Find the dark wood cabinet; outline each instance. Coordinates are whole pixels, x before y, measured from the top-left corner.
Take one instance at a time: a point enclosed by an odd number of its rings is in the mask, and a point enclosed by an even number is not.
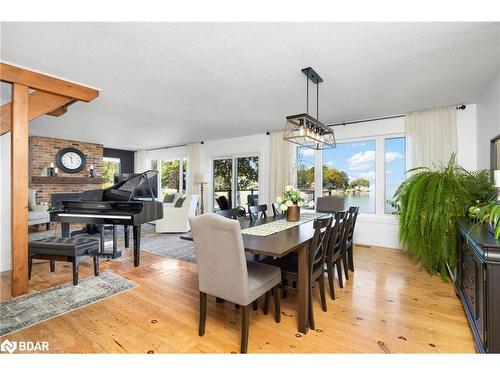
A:
[[[475,225],[466,218],[458,218],[457,267],[455,281],[455,288],[461,300],[472,330],[477,350],[481,353],[500,353],[500,240],[495,240],[489,232],[486,225]]]

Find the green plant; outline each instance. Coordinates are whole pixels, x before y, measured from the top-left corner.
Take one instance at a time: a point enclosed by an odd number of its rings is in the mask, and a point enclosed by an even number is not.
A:
[[[453,153],[447,165],[434,170],[427,168],[415,168],[408,171],[409,177],[400,185],[395,194],[395,200],[400,206],[400,241],[407,247],[409,256],[421,263],[429,273],[440,272],[442,277],[446,280],[446,265],[455,266],[456,262],[455,250],[456,242],[456,226],[453,220],[453,216],[463,216],[467,206],[473,202],[472,197],[465,184],[463,176],[464,170],[456,164],[456,155]]]
[[[279,204],[282,211],[287,211],[288,207],[292,207],[293,205],[297,205],[302,206],[305,202],[306,195],[298,190],[289,185],[285,187],[285,191],[282,198],[280,195],[276,199]]]
[[[495,240],[496,239],[500,238],[500,205],[495,202],[481,204],[480,205],[471,207],[468,212],[468,216],[472,219],[480,224],[487,222],[491,225],[494,231]]]
[[[487,169],[476,171],[468,171],[462,168],[462,172],[459,177],[471,196],[472,200],[476,203],[489,202],[496,197],[496,190],[491,181],[490,177],[491,171]]]

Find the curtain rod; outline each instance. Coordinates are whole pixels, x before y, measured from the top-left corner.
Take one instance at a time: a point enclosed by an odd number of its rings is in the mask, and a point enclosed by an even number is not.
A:
[[[405,114],[395,114],[397,115],[392,115],[379,117],[364,119],[348,121],[340,122],[326,125],[326,126],[331,127],[352,124],[375,121],[380,120],[396,118],[405,117]],[[466,109],[466,104],[463,104],[455,106],[456,110],[462,110]]]
[[[168,149],[173,148],[184,147],[188,145],[186,144],[182,144],[180,145],[168,146],[164,146],[152,148],[144,149],[144,151],[151,151],[155,150]],[[134,151],[137,152],[138,150]]]

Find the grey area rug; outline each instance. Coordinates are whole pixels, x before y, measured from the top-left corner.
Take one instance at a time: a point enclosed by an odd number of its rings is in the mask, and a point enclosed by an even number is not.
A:
[[[142,225],[141,246],[141,250],[162,256],[192,263],[196,263],[196,259],[193,241],[180,240],[180,234],[176,234],[156,233],[154,225],[148,224]],[[47,231],[30,233],[29,238],[31,240],[54,236],[60,236],[60,230],[51,230]],[[112,236],[110,231],[105,231],[105,241],[106,249],[111,250],[112,246]],[[118,226],[118,238],[120,242],[123,238],[123,226]],[[90,237],[100,238],[98,234],[95,234]],[[122,243],[119,247],[123,247]]]
[[[136,287],[136,283],[109,271],[105,271],[96,277],[94,276],[82,279],[77,286],[73,286],[72,282],[53,287],[45,290],[19,297],[0,303],[0,336],[14,332],[85,306],[98,302],[104,299],[118,294]]]

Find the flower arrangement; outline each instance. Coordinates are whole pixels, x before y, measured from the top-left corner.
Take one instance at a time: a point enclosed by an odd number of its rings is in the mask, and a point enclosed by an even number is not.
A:
[[[306,200],[307,196],[304,192],[301,192],[297,189],[289,185],[285,186],[285,192],[283,196],[284,197],[278,196],[276,200],[280,205],[280,209],[283,211],[287,211],[289,207],[296,205],[300,207],[306,205]],[[308,203],[309,207],[314,206],[314,202],[312,201]]]

